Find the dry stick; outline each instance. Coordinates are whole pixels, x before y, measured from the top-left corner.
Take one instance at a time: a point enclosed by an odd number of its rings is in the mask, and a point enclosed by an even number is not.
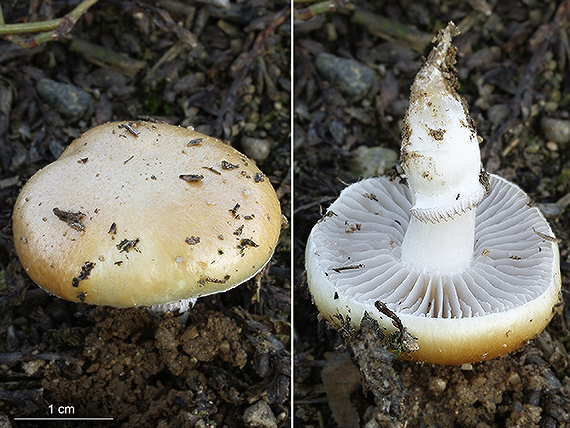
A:
[[[364,27],[373,35],[387,39],[396,39],[405,43],[417,52],[423,53],[426,47],[431,43],[433,36],[429,34],[420,31],[413,27],[405,25],[379,15],[374,14],[369,11],[360,8],[356,8],[350,21]]]
[[[117,53],[106,48],[78,38],[76,37],[72,37],[70,46],[70,50],[76,52],[80,53],[89,61],[99,65],[105,64],[117,69],[123,74],[133,77],[141,70],[146,68],[147,64],[145,61],[134,59],[123,53]]]
[[[95,4],[99,0],[84,0],[73,10],[62,18],[45,21],[29,23],[9,24],[4,23],[2,12],[0,7],[0,36],[4,36],[9,40],[21,46],[29,49],[52,40],[58,40],[69,33],[79,19],[91,6]],[[26,33],[40,33],[34,36],[27,36]]]
[[[322,1],[302,9],[295,10],[294,17],[301,20],[306,21],[310,19],[319,14],[336,11],[341,9],[351,0],[329,0],[325,1]]]
[[[188,30],[178,23],[174,21],[168,11],[142,3],[138,3],[142,9],[151,14],[153,21],[159,28],[174,32],[180,41],[192,48],[196,48],[198,44],[198,40],[196,36]]]
[[[545,39],[537,49],[521,76],[516,92],[514,97],[509,105],[507,117],[491,136],[488,143],[482,149],[482,158],[486,160],[487,170],[494,173],[500,166],[499,153],[503,134],[514,125],[518,118],[521,110],[530,110],[530,106],[532,99],[536,69],[547,50],[553,35],[557,30],[563,18],[569,19],[566,17],[570,12],[570,0],[567,0],[560,4],[554,17],[548,28],[548,33]]]
[[[283,23],[291,11],[289,7],[287,7],[273,15],[271,23],[256,37],[254,44],[247,56],[248,56],[246,63],[235,78],[230,88],[223,99],[219,115],[212,128],[211,135],[216,138],[220,138],[224,130],[224,135],[230,135],[233,124],[233,113],[235,106],[238,91],[241,87],[258,52],[261,45],[276,28]]]

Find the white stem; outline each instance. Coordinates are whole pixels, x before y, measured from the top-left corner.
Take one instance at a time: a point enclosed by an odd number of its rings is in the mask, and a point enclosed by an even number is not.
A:
[[[410,102],[404,121],[401,155],[401,164],[405,172],[412,195],[411,217],[401,248],[401,258],[410,268],[432,273],[451,275],[461,272],[468,268],[473,255],[476,206],[485,197],[485,189],[480,180],[480,152],[475,126],[468,113],[467,107],[456,91],[454,73],[455,51],[451,45],[451,38],[457,31],[452,23],[438,35],[438,44],[414,80]]]
[[[420,270],[450,275],[464,271],[468,266],[473,255],[475,219],[476,209],[468,209],[461,215],[457,215],[447,220],[434,223],[421,221],[412,215],[401,248],[401,258],[409,267]]]

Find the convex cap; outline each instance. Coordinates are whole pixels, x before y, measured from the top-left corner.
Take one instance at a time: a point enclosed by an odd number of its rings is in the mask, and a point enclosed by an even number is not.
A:
[[[252,277],[267,263],[275,249],[280,232],[281,216],[279,201],[267,177],[244,155],[218,140],[185,128],[164,124],[139,121],[108,123],[89,130],[71,144],[58,160],[36,173],[23,188],[16,203],[13,216],[13,230],[16,250],[24,268],[34,282],[51,293],[68,300],[121,307],[164,304],[227,290]]]

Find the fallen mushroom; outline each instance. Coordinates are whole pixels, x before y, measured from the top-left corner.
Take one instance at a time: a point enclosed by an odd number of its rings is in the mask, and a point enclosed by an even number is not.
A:
[[[450,40],[457,30],[451,22],[437,37],[437,44],[414,81],[409,107],[404,122],[400,162],[405,174],[405,180],[379,177],[364,180],[347,187],[311,231],[306,248],[306,266],[309,289],[320,312],[334,324],[348,318],[357,327],[365,312],[376,319],[387,334],[395,332],[395,320],[377,310],[378,302],[396,316],[410,335],[415,338],[419,349],[402,356],[407,359],[440,364],[457,364],[491,359],[517,348],[543,330],[553,316],[554,306],[558,303],[561,284],[557,241],[544,217],[520,188],[504,179],[482,171],[476,130],[465,103],[457,93],[454,73],[455,51]]]
[[[279,201],[269,181],[253,163],[234,149],[218,140],[188,129],[167,124],[138,121],[108,123],[89,130],[71,144],[58,160],[39,171],[22,189],[14,208],[13,221],[14,242],[21,263],[32,280],[46,291],[68,300],[119,307],[146,306],[176,302],[228,290],[251,278],[265,266],[275,250],[281,227],[281,215]]]

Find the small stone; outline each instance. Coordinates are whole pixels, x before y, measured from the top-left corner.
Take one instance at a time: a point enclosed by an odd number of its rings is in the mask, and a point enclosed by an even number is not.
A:
[[[375,147],[359,146],[353,151],[356,155],[351,164],[351,169],[355,174],[366,178],[384,174],[389,169],[393,166],[398,159],[398,154],[396,151],[382,147]]]
[[[264,401],[260,400],[251,406],[245,409],[243,416],[243,419],[247,427],[272,428],[277,428],[277,421],[269,405]]]
[[[558,150],[558,144],[553,141],[548,141],[546,144],[547,149],[553,152],[559,151]]]
[[[445,379],[436,377],[429,380],[429,390],[436,395],[440,394],[445,390],[447,385],[447,381]]]
[[[368,421],[364,427],[367,428],[379,428],[378,422],[374,419],[373,419],[369,421]]]
[[[377,80],[376,74],[372,69],[357,61],[339,57],[326,53],[322,53],[317,57],[316,66],[322,76],[333,85],[337,86],[344,93],[354,99],[361,99],[367,95],[375,84]]]
[[[271,143],[266,139],[247,137],[243,137],[241,140],[241,148],[246,155],[250,158],[257,161],[263,161],[269,156],[271,147]]]
[[[36,89],[43,101],[60,112],[64,116],[71,121],[76,121],[82,118],[90,108],[92,104],[91,96],[86,92],[81,89],[69,84],[60,83],[49,79],[42,79],[36,84]]]
[[[543,117],[541,121],[541,125],[542,129],[545,134],[546,138],[550,141],[561,144],[567,144],[570,140],[570,120],[565,120]]]

